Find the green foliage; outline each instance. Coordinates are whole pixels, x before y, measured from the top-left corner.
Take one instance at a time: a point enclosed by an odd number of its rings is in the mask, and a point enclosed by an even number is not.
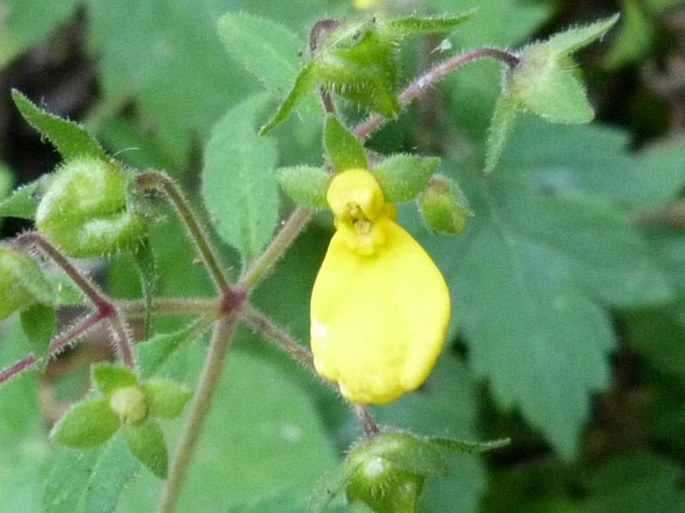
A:
[[[206,206],[219,235],[227,242],[240,251],[246,261],[253,260],[270,239],[278,221],[278,192],[273,173],[276,165],[277,154],[275,141],[267,138],[259,138],[256,133],[256,118],[266,102],[264,96],[257,96],[228,111],[214,129],[212,137],[205,150],[204,159],[202,191]]]
[[[118,193],[92,186],[81,196],[115,208],[95,212],[97,219],[141,209],[160,221],[146,231],[133,229],[136,253],[104,260],[103,303],[88,298],[39,246],[10,256],[21,264],[0,267],[1,313],[22,312],[0,325],[0,358],[3,380],[19,365],[44,365],[51,337],[68,333],[73,313],[91,315],[97,325],[69,343],[84,341],[64,368],[101,355],[90,339],[115,338],[104,327],[119,316],[136,340],[137,369],[102,363],[92,369],[94,391],[53,425],[52,440],[79,448],[49,447],[45,431],[64,397],[36,393],[39,377],[29,371],[0,387],[0,510],[34,513],[154,511],[181,433],[183,411],[202,373],[207,349],[203,336],[219,319],[250,314],[249,331],[240,322],[178,503],[178,511],[276,512],[370,512],[368,506],[345,504],[345,491],[382,511],[538,512],[681,511],[685,505],[678,479],[684,456],[685,375],[685,243],[682,236],[685,145],[677,141],[634,155],[627,147],[642,144],[630,134],[598,126],[550,126],[524,113],[560,123],[585,123],[593,117],[593,105],[570,54],[603,36],[617,17],[579,27],[568,4],[519,0],[428,0],[409,17],[395,2],[384,2],[376,19],[353,12],[353,0],[145,1],[62,0],[44,5],[8,0],[0,8],[0,66],[15,85],[14,58],[61,29],[77,6],[97,89],[89,95],[84,125],[96,132],[105,149],[82,126],[49,113],[16,91],[12,95],[22,115],[72,164],[89,158],[118,173],[125,168],[107,155],[142,169],[165,169],[181,182],[200,224],[199,237],[228,243],[212,250],[232,289],[215,291],[203,265],[193,264],[202,249],[168,208],[162,220],[158,194],[139,195],[127,171]],[[317,213],[302,234],[284,222],[291,204],[280,205],[278,186],[298,205],[324,210],[330,175],[322,165],[325,152],[334,170],[370,167],[389,202],[417,201],[428,228],[462,236],[438,237],[426,230],[413,206],[399,206],[399,218],[443,269],[452,294],[453,316],[444,353],[424,387],[371,412],[386,434],[354,445],[361,430],[340,398],[266,343],[293,338],[287,352],[307,354],[310,290],[330,237],[330,215]],[[683,3],[672,0],[627,1],[610,50],[584,54],[586,67],[632,64],[647,70],[646,54],[669,44],[663,10]],[[5,194],[13,173],[0,165],[0,216],[32,220],[46,202],[60,218],[81,217],[81,207],[54,193],[61,171]],[[519,48],[502,76],[502,63],[477,61],[433,82],[421,73],[475,47]],[[258,290],[242,290],[239,263],[251,269],[269,247]],[[284,100],[260,132],[267,133],[296,111],[295,119],[267,139],[256,135],[271,102]],[[402,87],[423,85],[419,109],[399,107]],[[57,367],[40,379],[45,391],[59,390],[67,379]],[[367,113],[387,128],[369,134],[352,125]],[[602,97],[604,111],[623,116],[610,86]],[[367,466],[393,474],[369,488]],[[573,27],[533,44],[542,27]],[[26,161],[4,152],[0,157],[26,175]],[[342,23],[325,21],[308,46],[307,31],[315,22],[333,16]],[[51,94],[22,79],[15,81],[38,98]],[[478,452],[497,448],[487,469]],[[437,35],[410,47],[408,36]],[[314,101],[321,86],[328,111]],[[72,387],[82,396],[86,373]],[[143,287],[132,270],[135,262],[142,269]],[[487,444],[462,441],[507,437]],[[59,51],[62,46],[49,44],[41,52]],[[80,185],[95,181],[84,171]],[[276,256],[294,239],[282,261]],[[21,360],[31,352],[41,361]]]

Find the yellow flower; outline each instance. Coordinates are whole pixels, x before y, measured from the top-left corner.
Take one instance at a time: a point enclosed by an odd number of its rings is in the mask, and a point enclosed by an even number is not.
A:
[[[334,214],[336,230],[314,285],[311,300],[311,343],[316,371],[327,379],[337,382],[343,396],[353,402],[383,404],[419,387],[428,376],[442,348],[450,312],[449,292],[441,273],[422,247],[402,228],[395,222],[396,212],[394,205],[385,203],[380,187],[371,173],[363,169],[350,169],[335,176],[328,189],[327,200]]]

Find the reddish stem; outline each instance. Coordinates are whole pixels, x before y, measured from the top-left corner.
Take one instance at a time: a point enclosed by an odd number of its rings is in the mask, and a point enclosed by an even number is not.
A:
[[[454,56],[437,64],[420,76],[413,80],[405,90],[398,97],[400,105],[404,107],[423,94],[448,73],[461,66],[473,61],[488,58],[500,60],[512,68],[518,64],[519,58],[513,53],[496,48],[481,48]],[[354,132],[359,139],[365,139],[372,132],[389,120],[378,114],[374,114],[355,128]]]

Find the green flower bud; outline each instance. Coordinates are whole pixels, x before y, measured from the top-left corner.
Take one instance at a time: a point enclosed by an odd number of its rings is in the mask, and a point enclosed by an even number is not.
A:
[[[437,174],[429,180],[428,184],[418,197],[419,209],[424,220],[429,228],[436,231],[454,235],[458,235],[464,230],[468,217],[473,216],[473,212],[470,208],[467,198],[456,183],[448,178]]]
[[[121,387],[114,391],[110,397],[109,402],[110,407],[124,424],[137,424],[144,420],[148,413],[148,409],[144,392],[136,386]]]
[[[365,21],[341,25],[327,36],[314,57],[318,77],[338,94],[387,117],[393,117],[399,112],[400,108],[396,93],[398,79],[396,45],[395,39],[379,31],[375,21]]]
[[[21,309],[36,303],[50,304],[52,298],[52,289],[39,267],[27,254],[4,245],[0,245],[0,320],[5,319],[16,310]]]
[[[58,170],[47,191],[41,200],[36,213],[36,227],[71,257],[91,257],[131,248],[138,244],[146,232],[147,224],[143,216],[129,209],[127,198],[127,176],[122,170],[110,163],[94,158],[82,158],[67,162]]]
[[[361,443],[350,452],[344,464],[354,471],[347,482],[346,495],[350,502],[362,502],[378,513],[412,513],[417,511],[417,504],[427,475],[444,475],[447,471],[447,466],[439,450],[425,440],[406,433],[389,432],[380,434]]]

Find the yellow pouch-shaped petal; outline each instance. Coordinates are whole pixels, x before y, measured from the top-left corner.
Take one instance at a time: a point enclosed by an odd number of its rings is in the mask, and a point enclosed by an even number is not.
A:
[[[316,369],[323,376],[338,383],[341,393],[352,402],[381,404],[394,400],[402,394],[420,386],[428,376],[442,348],[450,312],[449,292],[440,271],[420,245],[402,228],[387,216],[381,216],[372,223],[373,252],[355,250],[355,238],[360,236],[352,223],[339,222],[314,285],[311,301],[311,344]]]

